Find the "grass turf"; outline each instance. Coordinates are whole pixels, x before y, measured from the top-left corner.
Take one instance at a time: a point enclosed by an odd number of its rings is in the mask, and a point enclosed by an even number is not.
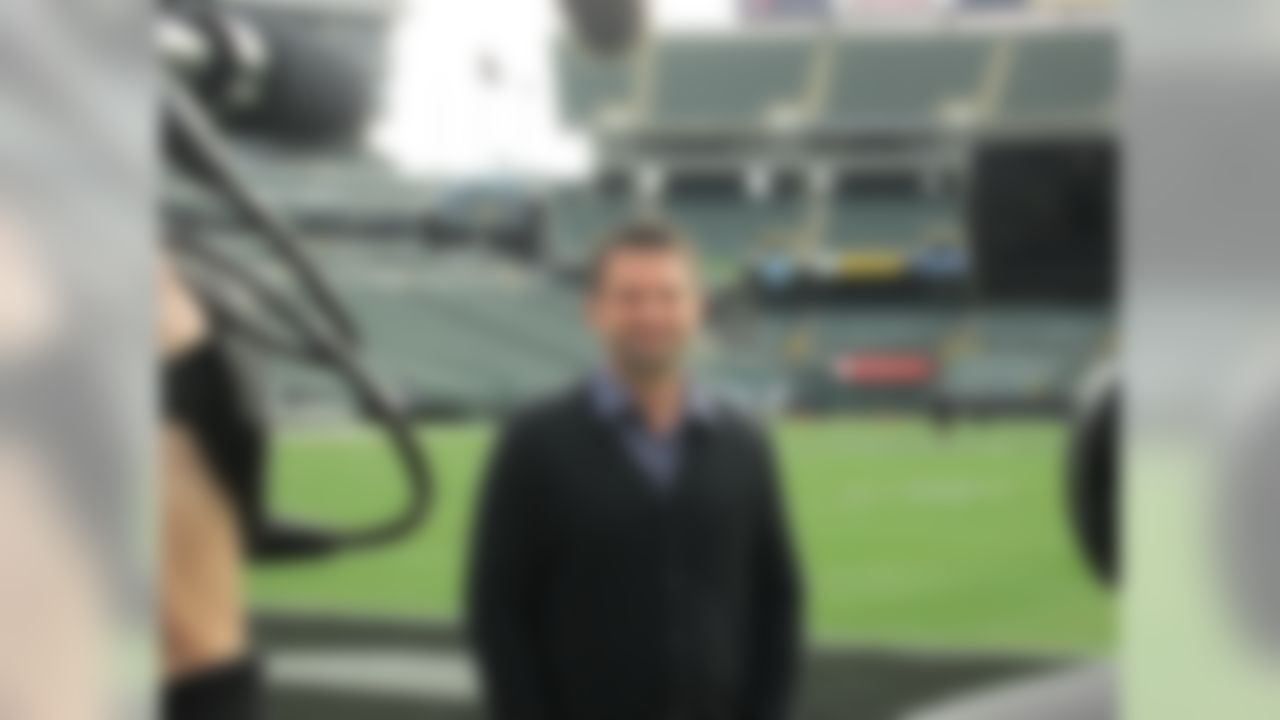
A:
[[[1060,481],[1064,435],[1060,424],[1044,421],[1015,421],[960,425],[943,435],[921,421],[904,419],[783,421],[775,428],[787,476],[789,503],[806,573],[810,635],[818,640],[847,640],[893,645],[1087,652],[1108,648],[1112,631],[1110,602],[1089,578],[1070,541],[1062,509]],[[253,598],[259,606],[402,616],[457,618],[475,486],[491,431],[476,425],[435,429],[426,433],[438,478],[438,501],[431,524],[410,540],[390,548],[317,563],[259,568],[251,580]],[[394,464],[377,437],[362,433],[312,433],[288,434],[277,444],[273,503],[283,512],[339,522],[361,522],[393,510],[401,496]]]

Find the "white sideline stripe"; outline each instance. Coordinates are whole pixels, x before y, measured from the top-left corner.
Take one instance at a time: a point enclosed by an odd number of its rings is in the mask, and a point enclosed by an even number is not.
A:
[[[375,649],[359,650],[286,651],[272,653],[267,660],[268,682],[278,687],[293,687],[383,697],[392,696],[464,704],[478,703],[479,690],[473,666],[463,654],[454,652],[433,652]]]

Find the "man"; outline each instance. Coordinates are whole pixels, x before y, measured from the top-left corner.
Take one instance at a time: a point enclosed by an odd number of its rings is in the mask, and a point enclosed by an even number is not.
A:
[[[480,511],[472,565],[470,620],[493,718],[497,720],[761,720],[785,717],[792,685],[799,627],[796,574],[771,451],[761,431],[730,410],[713,402],[687,379],[686,363],[704,314],[692,250],[677,231],[657,223],[638,223],[618,229],[605,242],[594,263],[585,315],[604,349],[605,366],[568,391],[521,414],[508,425],[491,463]]]

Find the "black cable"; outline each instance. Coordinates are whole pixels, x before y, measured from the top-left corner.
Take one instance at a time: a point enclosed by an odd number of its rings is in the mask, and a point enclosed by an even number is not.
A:
[[[298,355],[312,360],[311,364],[332,369],[347,381],[361,407],[386,429],[393,442],[393,449],[403,458],[410,481],[409,507],[401,517],[378,528],[344,535],[335,542],[346,548],[379,544],[399,537],[412,529],[425,519],[430,502],[430,486],[426,463],[413,436],[411,425],[402,415],[359,361],[351,346],[325,337],[322,331],[308,326],[308,317],[291,304],[287,298],[244,269],[238,277],[257,297],[267,311],[275,315],[278,321],[298,332],[301,344]],[[205,260],[224,269],[231,269],[236,265],[223,254],[207,246],[201,246],[197,252]]]
[[[251,270],[225,253],[214,251],[206,242],[198,240],[175,240],[172,245],[183,267],[196,270],[198,274],[187,273],[187,280],[194,285],[201,300],[205,302],[217,324],[228,327],[251,346],[265,354],[284,357],[302,364],[314,366],[320,362],[315,350],[303,336],[285,337],[246,317],[234,308],[234,303],[226,298],[219,289],[229,280],[247,290],[264,310],[273,311],[274,305],[264,299],[275,291]],[[273,324],[286,327],[290,324],[288,319],[277,317]],[[212,271],[224,277],[205,279]]]
[[[296,271],[300,287],[314,302],[338,335],[351,342],[359,340],[355,322],[302,248],[292,228],[263,202],[241,178],[215,124],[191,93],[180,82],[170,81],[166,88],[167,113],[178,144],[176,150],[195,175],[218,192],[248,225],[256,229],[267,250]]]
[[[384,430],[403,467],[410,496],[402,512],[384,522],[363,529],[346,531],[309,531],[294,545],[283,549],[282,555],[306,556],[332,550],[369,548],[402,538],[425,521],[431,507],[433,480],[425,455],[413,432],[412,422],[394,404],[356,356],[355,325],[338,298],[302,250],[290,229],[258,198],[237,173],[225,149],[220,135],[198,104],[179,86],[170,86],[171,127],[188,158],[200,168],[200,178],[208,182],[260,233],[260,237],[281,261],[296,272],[307,294],[323,307],[326,327],[317,326],[311,314],[296,307],[287,295],[272,288],[247,269],[206,245],[187,244],[184,249],[242,283],[277,321],[296,335],[296,341],[282,341],[247,321],[239,329],[249,328],[248,336],[297,359],[335,371],[346,383],[365,414]]]

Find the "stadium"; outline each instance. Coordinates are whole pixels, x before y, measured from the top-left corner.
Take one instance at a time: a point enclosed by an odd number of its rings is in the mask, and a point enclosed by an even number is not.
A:
[[[1091,573],[1072,536],[1064,501],[1070,410],[1082,381],[1114,352],[1115,199],[1118,42],[1107,3],[1031,2],[895,4],[741,3],[724,26],[662,24],[628,53],[599,54],[564,32],[550,33],[537,45],[552,79],[555,125],[584,149],[589,161],[568,173],[495,162],[473,173],[409,169],[375,142],[305,154],[245,140],[236,156],[258,193],[307,235],[307,250],[357,317],[363,356],[400,405],[409,409],[430,452],[438,487],[431,521],[402,544],[318,562],[255,567],[250,591],[268,662],[274,718],[480,718],[476,679],[459,626],[463,576],[476,484],[493,429],[505,414],[577,377],[599,361],[578,316],[585,268],[594,240],[623,217],[656,217],[673,221],[698,244],[713,323],[698,357],[699,376],[719,393],[770,421],[780,447],[806,577],[808,649],[798,718],[898,718],[976,690],[1106,657],[1112,645],[1112,599]],[[404,500],[393,460],[339,385],[324,375],[272,358],[261,358],[261,392],[274,425],[271,503],[285,513],[354,526],[386,514]],[[364,68],[374,78],[387,74],[400,8],[375,2],[253,0],[245,10],[313,31],[357,57],[387,59]],[[214,239],[271,283],[285,283],[239,221],[197,188],[173,182],[170,205],[183,228]],[[519,74],[500,54],[476,53],[468,81],[491,95],[520,94]]]

